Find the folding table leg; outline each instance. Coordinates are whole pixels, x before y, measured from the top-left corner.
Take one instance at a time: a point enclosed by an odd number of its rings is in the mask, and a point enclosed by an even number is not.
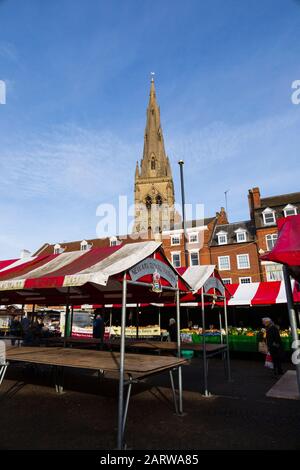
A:
[[[63,367],[55,366],[54,369],[54,374],[55,386],[56,392],[60,394],[63,393],[63,385],[64,369]]]
[[[183,413],[183,408],[182,391],[182,369],[179,365],[178,370],[178,389],[179,397],[178,395],[179,407],[179,415],[182,415]]]
[[[129,403],[131,394],[132,386],[133,382],[131,380],[128,385],[127,395],[126,399],[124,412],[123,419],[122,427],[123,441],[124,442],[125,429],[127,420],[127,418]]]
[[[174,383],[173,374],[172,370],[169,371],[171,385],[172,389],[173,399],[174,402],[175,412],[178,416],[179,413],[178,410],[178,406],[176,392]]]
[[[0,387],[2,383],[8,366],[8,363],[7,363],[0,365]]]

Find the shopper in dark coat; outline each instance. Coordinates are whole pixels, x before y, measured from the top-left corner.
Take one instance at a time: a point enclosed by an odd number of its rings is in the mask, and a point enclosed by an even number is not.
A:
[[[282,354],[283,354],[281,337],[280,336],[279,329],[275,326],[273,322],[269,317],[266,317],[261,320],[266,328],[266,341],[268,348],[269,352],[271,355],[274,366],[274,374],[279,375],[283,374],[282,365]]]
[[[169,332],[169,338],[171,342],[177,342],[177,327],[176,322],[174,318],[171,318],[169,321],[168,334]]]
[[[93,338],[96,338],[100,340],[100,343],[103,343],[104,337],[105,328],[104,321],[100,313],[97,313],[95,318],[93,322]]]

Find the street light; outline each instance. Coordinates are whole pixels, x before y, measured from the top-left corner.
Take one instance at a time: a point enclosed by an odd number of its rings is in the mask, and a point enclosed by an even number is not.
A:
[[[181,190],[182,208],[183,223],[184,241],[184,248],[185,266],[188,267],[188,261],[187,242],[186,229],[185,208],[185,200],[184,183],[183,170],[184,162],[181,158],[178,162],[180,169]]]

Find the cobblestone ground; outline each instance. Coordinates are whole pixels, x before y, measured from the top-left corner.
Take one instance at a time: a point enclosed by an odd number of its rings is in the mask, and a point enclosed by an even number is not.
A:
[[[135,449],[300,449],[300,401],[267,398],[265,394],[276,381],[269,370],[265,369],[261,361],[247,358],[236,358],[232,360],[232,382],[225,381],[223,365],[219,359],[210,360],[209,369],[211,397],[205,399],[201,394],[203,386],[201,358],[195,358],[189,366],[184,367],[183,375],[185,416],[179,417],[174,414],[169,383],[167,375],[150,379],[144,384],[137,385],[130,403],[126,437],[128,447]],[[114,449],[116,441],[117,405],[117,383],[113,381],[104,381],[95,375],[68,371],[65,382],[66,394],[56,395],[48,369],[42,368],[35,372],[21,365],[15,365],[11,367],[0,389],[0,414],[1,418],[0,449]]]

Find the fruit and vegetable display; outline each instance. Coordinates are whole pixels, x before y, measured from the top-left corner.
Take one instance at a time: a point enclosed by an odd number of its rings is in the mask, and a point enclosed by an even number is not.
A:
[[[258,352],[258,346],[259,342],[264,340],[266,336],[266,333],[264,329],[259,330],[248,327],[228,327],[228,339],[230,350],[235,351],[254,352]],[[203,343],[203,333],[202,328],[196,327],[191,329],[181,329],[181,338],[182,342]],[[210,343],[218,344],[226,342],[226,330],[208,329],[205,332],[205,342],[209,344]],[[283,349],[286,351],[291,351],[291,344],[292,340],[290,330],[286,329],[284,330],[280,330],[280,337],[281,335]],[[298,329],[298,335],[300,332]]]

